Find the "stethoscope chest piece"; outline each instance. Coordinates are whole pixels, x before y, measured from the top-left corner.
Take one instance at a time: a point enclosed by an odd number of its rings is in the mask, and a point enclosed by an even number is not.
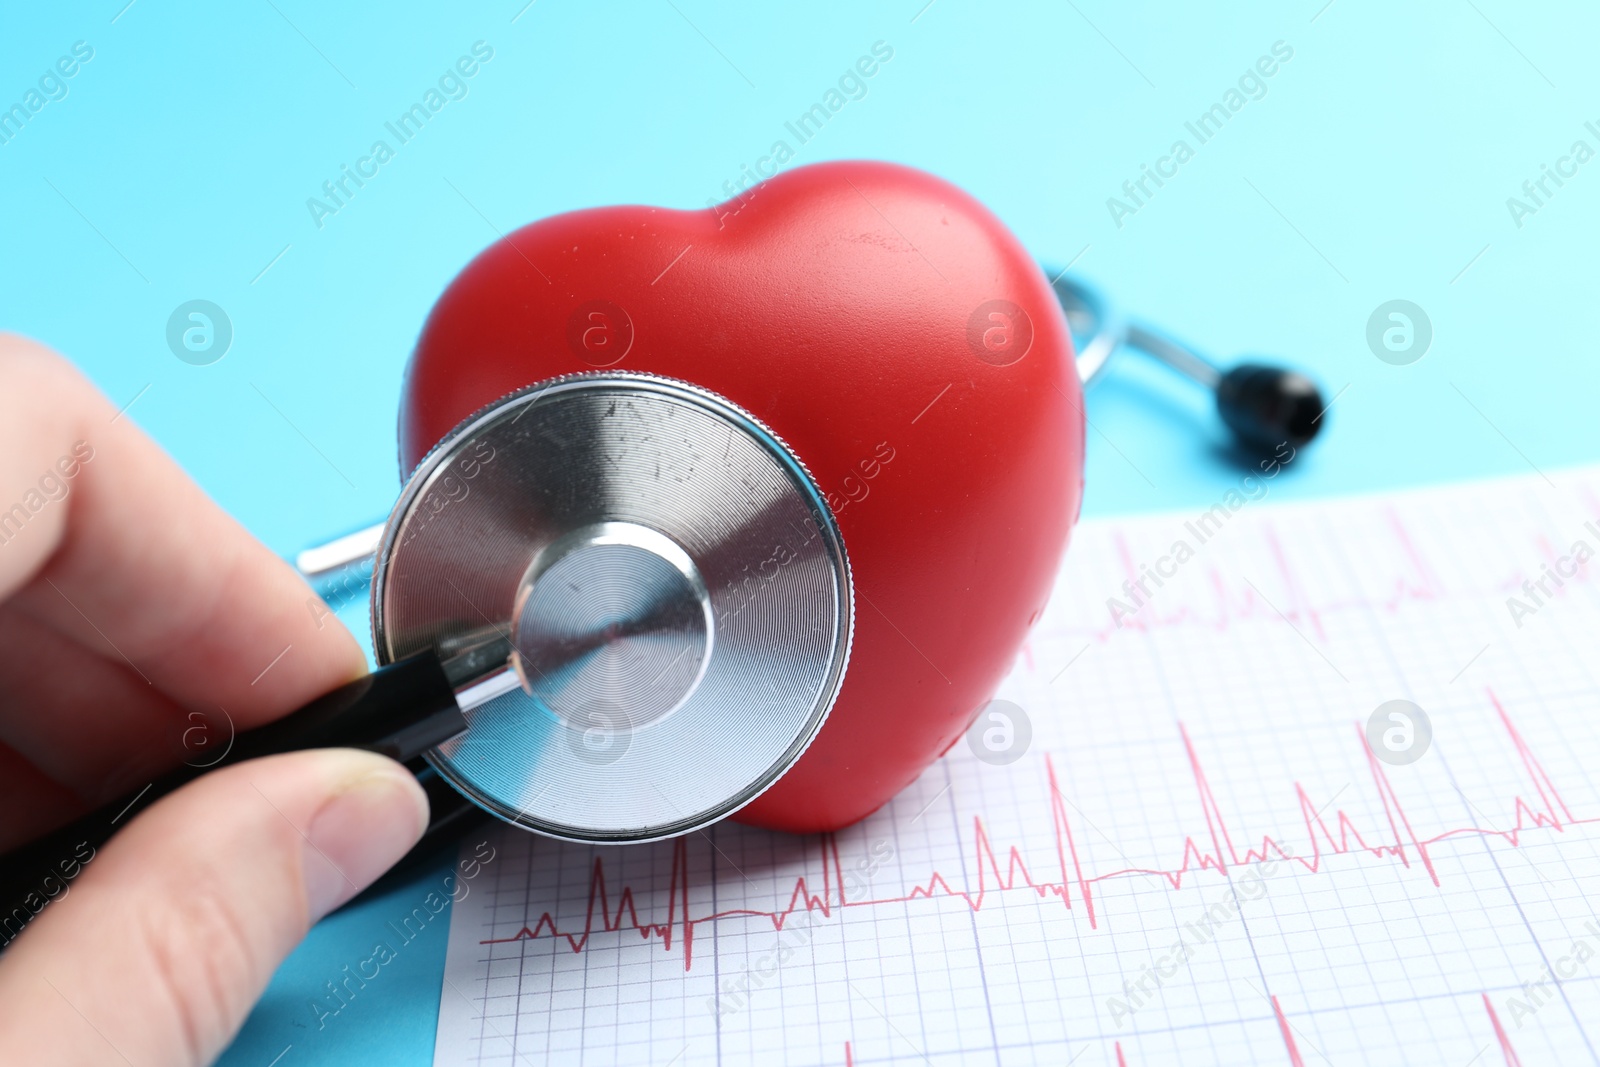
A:
[[[401,494],[378,549],[372,592],[374,651],[385,664],[430,648],[457,662],[482,660],[479,700],[466,712],[469,730],[426,754],[437,771],[476,803],[502,818],[552,836],[581,841],[642,841],[679,834],[723,818],[757,796],[797,760],[820,728],[843,682],[852,633],[853,591],[843,542],[824,498],[790,448],[750,415],[708,390],[653,376],[600,372],[537,383],[504,398],[465,421],[424,459]]]

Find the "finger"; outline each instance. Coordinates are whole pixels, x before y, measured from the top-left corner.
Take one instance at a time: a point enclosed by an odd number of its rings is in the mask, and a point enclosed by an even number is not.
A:
[[[361,673],[360,647],[334,618],[316,610],[320,604],[299,576],[209,500],[158,447],[64,360],[20,338],[0,339],[0,521],[0,601],[14,594],[15,607],[98,653],[129,678],[153,688],[181,708],[224,709],[241,730],[257,725]],[[146,725],[118,728],[120,703],[92,702],[60,710],[39,726],[43,736],[16,738],[0,723],[0,737],[24,755],[119,748],[147,735]]]
[[[25,613],[14,603],[0,604],[0,738],[0,750],[14,757],[0,764],[0,851],[8,850],[50,828],[107,803],[152,780],[179,760],[193,760],[202,753],[185,744],[184,731],[196,725],[221,750],[234,739],[220,710],[191,721],[174,701],[125,669]]]
[[[85,864],[65,895],[45,909],[0,958],[0,1063],[131,1064],[209,1064],[231,1040],[276,968],[317,918],[347,900],[405,853],[427,824],[427,800],[413,777],[398,764],[370,753],[339,749],[296,753],[243,763],[208,775],[152,806]]]
[[[21,750],[29,752],[38,769],[56,781],[70,784],[90,806],[105,802],[125,791],[132,777],[149,778],[185,756],[174,727],[183,722],[182,710],[173,700],[126,669],[120,662],[107,659],[12,604],[0,604],[0,712],[5,715],[4,736]],[[5,810],[14,785],[0,775],[0,810]],[[61,745],[63,732],[87,743],[86,733],[96,735],[96,744]],[[143,747],[160,739],[168,742],[146,752]],[[9,827],[0,826],[0,848]]]
[[[0,851],[6,851],[32,839],[45,829],[59,824],[84,810],[82,798],[41,771],[30,761],[4,742],[0,742],[0,809],[7,814],[0,826]]]

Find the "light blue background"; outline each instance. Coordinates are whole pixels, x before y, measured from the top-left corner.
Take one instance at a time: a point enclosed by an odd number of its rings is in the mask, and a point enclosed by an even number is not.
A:
[[[281,554],[383,517],[397,492],[394,421],[401,367],[429,305],[457,269],[501,231],[554,212],[619,202],[701,207],[758,157],[877,40],[895,56],[793,161],[869,156],[921,166],[960,184],[991,206],[1037,255],[1098,283],[1122,303],[1215,354],[1274,353],[1312,370],[1336,400],[1323,439],[1271,485],[1275,498],[1299,498],[1575,464],[1597,458],[1594,241],[1600,216],[1600,160],[1587,165],[1518,229],[1505,201],[1572,145],[1600,115],[1594,11],[1483,0],[1164,4],[1088,0],[1037,6],[952,0],[748,6],[684,0],[582,5],[553,0],[350,7],[291,0],[197,3],[111,0],[8,10],[0,40],[0,107],[15,101],[79,39],[95,56],[0,152],[0,327],[36,336],[71,356],[151,433],[232,513]],[[225,1062],[295,1064],[430,1061],[445,927],[438,922],[325,1030],[316,1031],[306,1001],[416,903],[446,868],[443,860],[320,925],[279,975]],[[1239,478],[1205,397],[1153,370],[1126,363],[1091,395],[1086,515],[1208,505]],[[304,205],[478,39],[494,47],[494,59],[320,231]],[[202,368],[176,360],[163,339],[169,313],[189,298],[212,299],[231,315],[236,339],[222,361]],[[1422,305],[1436,332],[1426,359],[1402,368],[1379,362],[1363,339],[1369,313],[1393,297]],[[1279,39],[1295,54],[1211,142],[1198,146],[1183,130]],[[1182,136],[1196,156],[1119,230],[1105,202]]]

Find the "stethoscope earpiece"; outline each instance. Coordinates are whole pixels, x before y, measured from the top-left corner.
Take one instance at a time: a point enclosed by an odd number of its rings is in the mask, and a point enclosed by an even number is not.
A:
[[[1125,349],[1142,352],[1213,392],[1219,414],[1238,444],[1253,454],[1272,454],[1286,446],[1297,449],[1309,443],[1319,432],[1327,405],[1314,381],[1304,373],[1268,363],[1244,362],[1223,370],[1190,348],[1141,324],[1123,322],[1093,289],[1062,274],[1055,275],[1051,286],[1065,313],[1076,345],[1078,375],[1085,388],[1100,377],[1116,353]]]
[[[1310,442],[1317,434],[1326,405],[1315,383],[1305,374],[1279,366],[1248,362],[1236,365],[1223,374],[1215,389],[1218,413],[1240,442],[1260,452],[1270,453],[1286,444],[1298,448]]]

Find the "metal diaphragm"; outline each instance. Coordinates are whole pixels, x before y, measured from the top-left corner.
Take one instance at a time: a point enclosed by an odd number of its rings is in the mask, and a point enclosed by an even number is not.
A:
[[[431,648],[445,657],[483,647],[497,666],[506,648],[504,693],[467,713],[469,730],[426,756],[439,773],[480,806],[506,820],[560,839],[597,842],[645,841],[684,833],[727,816],[760,794],[797,760],[822,726],[844,676],[852,632],[853,596],[847,557],[833,516],[804,466],[774,434],[729,401],[693,385],[646,375],[599,372],[553,379],[513,393],[470,417],[424,459],[401,495],[379,546],[372,590],[374,649],[383,663]]]

